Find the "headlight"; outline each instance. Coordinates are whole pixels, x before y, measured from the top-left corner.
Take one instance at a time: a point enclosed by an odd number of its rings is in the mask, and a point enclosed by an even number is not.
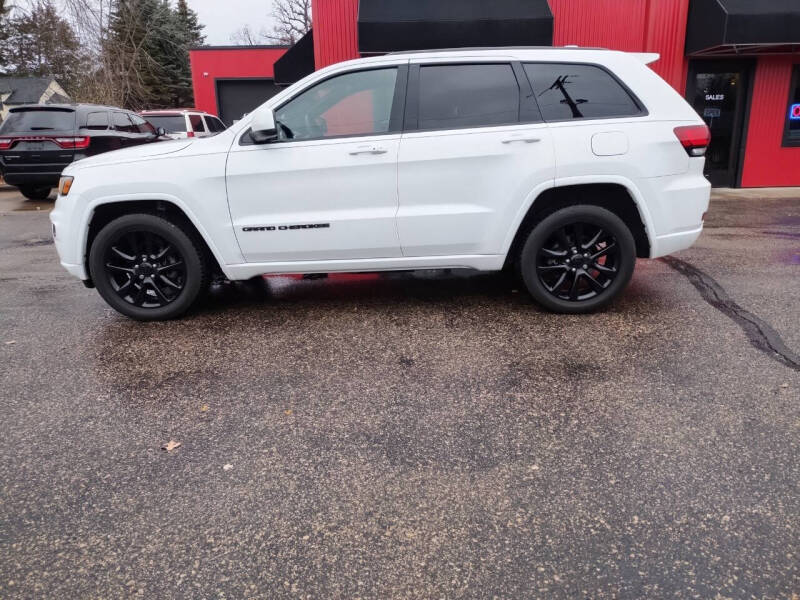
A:
[[[59,190],[59,195],[65,196],[68,195],[75,177],[69,176],[64,176],[60,178],[58,190]]]

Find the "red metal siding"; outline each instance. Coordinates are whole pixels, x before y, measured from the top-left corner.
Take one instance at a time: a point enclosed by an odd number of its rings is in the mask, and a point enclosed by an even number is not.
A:
[[[195,106],[199,109],[213,114],[217,114],[217,104],[215,80],[229,78],[274,78],[274,64],[287,50],[282,48],[253,48],[244,46],[235,48],[215,49],[199,49],[190,51],[190,58],[195,102]]]
[[[789,90],[793,65],[800,64],[800,57],[785,56],[787,57],[762,57],[758,60],[752,94],[752,100],[742,177],[742,187],[789,186],[800,186],[800,147],[781,147],[785,123]]]
[[[684,44],[689,0],[549,0],[554,17],[554,46],[575,45],[590,47],[600,47],[633,52],[658,52],[662,58],[652,65],[653,69],[681,93],[684,93],[687,63],[684,57]]]
[[[357,35],[358,0],[312,0],[315,55],[315,64],[317,69],[339,62],[359,57]]]
[[[602,47],[628,51],[642,51],[643,36],[646,8],[649,0],[549,0],[554,17],[554,46],[575,45],[593,47]]]

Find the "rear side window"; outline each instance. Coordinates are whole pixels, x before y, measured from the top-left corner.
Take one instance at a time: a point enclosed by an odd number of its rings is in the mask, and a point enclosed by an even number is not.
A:
[[[131,133],[136,133],[138,130],[132,123],[126,113],[118,112],[114,112],[112,120],[115,130],[122,132]]]
[[[160,127],[164,129],[166,133],[178,133],[187,132],[185,115],[148,115],[147,119],[154,127],[158,128]]]
[[[588,119],[622,117],[639,115],[642,111],[630,94],[615,78],[602,68],[592,65],[548,63],[533,63],[524,65],[542,114],[544,121],[562,121],[574,119]]]
[[[205,132],[206,130],[205,126],[202,119],[201,115],[189,115],[191,127],[194,132]]]
[[[90,130],[107,130],[109,126],[109,122],[108,113],[104,111],[100,112],[91,112],[87,114],[86,128]]]
[[[433,65],[420,67],[419,84],[419,129],[445,129],[499,125],[518,122],[520,104],[519,86],[510,64],[467,64],[462,65]]]
[[[55,131],[56,132],[73,132],[76,124],[76,113],[71,110],[43,109],[30,109],[26,110],[11,110],[0,128],[0,132],[5,134]]]

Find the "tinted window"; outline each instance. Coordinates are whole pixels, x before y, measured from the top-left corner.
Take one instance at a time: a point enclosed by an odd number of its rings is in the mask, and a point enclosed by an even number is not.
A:
[[[192,130],[195,132],[205,132],[206,130],[205,125],[201,116],[202,115],[189,115],[189,118]]]
[[[107,130],[109,125],[108,113],[104,111],[102,112],[91,112],[87,114],[86,128],[92,130]]]
[[[10,112],[0,128],[3,133],[11,133],[45,131],[55,131],[59,132],[74,131],[75,127],[76,113],[71,110],[61,110],[34,109],[30,110],[14,110]]]
[[[479,65],[447,65],[425,66],[420,67],[419,129],[442,129],[496,125],[517,122],[519,115],[519,87],[511,65],[506,64],[483,64]]]
[[[328,79],[297,96],[279,109],[276,114],[281,139],[303,140],[348,135],[364,135],[385,133],[389,131],[397,74],[397,68],[390,68],[348,73]]]
[[[138,115],[134,114],[129,114],[131,120],[136,127],[139,133],[150,134],[155,135],[155,128],[149,123],[144,119]]]
[[[209,127],[209,130],[213,132],[220,132],[225,130],[225,126],[218,118],[206,116],[205,118]]]
[[[569,120],[575,118],[598,118],[621,117],[640,114],[640,110],[628,92],[606,71],[596,66],[571,64],[526,64],[524,68],[529,78],[545,121]]]
[[[162,127],[166,133],[171,133],[186,132],[186,121],[184,115],[148,115],[147,120],[157,128]]]
[[[786,118],[787,119],[783,146],[800,146],[800,65],[796,65],[794,70],[790,88],[790,92],[788,104],[786,111]]]
[[[132,123],[126,113],[118,112],[114,112],[112,119],[114,127],[118,131],[130,133],[136,133],[138,130]]]

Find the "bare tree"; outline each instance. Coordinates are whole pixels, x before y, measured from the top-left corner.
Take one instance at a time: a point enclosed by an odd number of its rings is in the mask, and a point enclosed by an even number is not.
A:
[[[269,36],[271,40],[284,44],[294,44],[310,30],[312,25],[311,5],[313,0],[275,0],[275,9],[273,15],[276,21],[273,31]]]
[[[263,28],[256,33],[249,25],[245,25],[230,36],[232,42],[242,45],[257,45],[263,43],[275,43],[289,45],[293,45],[311,29],[312,23],[312,0],[273,0],[274,8],[272,15],[275,23],[271,31],[267,31]]]

